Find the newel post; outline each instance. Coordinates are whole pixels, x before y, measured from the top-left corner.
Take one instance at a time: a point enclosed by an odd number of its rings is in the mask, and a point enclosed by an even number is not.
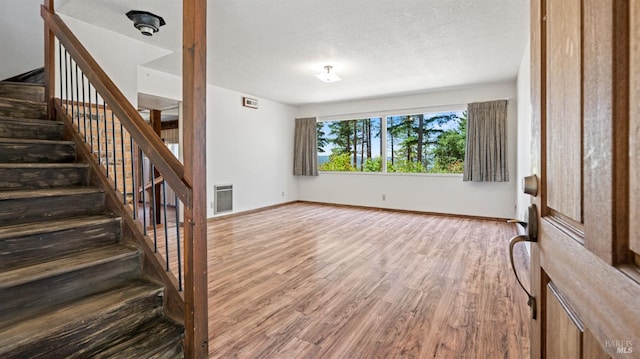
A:
[[[47,106],[47,119],[51,120],[55,119],[53,100],[55,96],[55,38],[53,33],[45,22],[44,29],[44,86],[45,88],[44,99]],[[49,12],[54,13],[54,0],[45,0],[43,5]]]
[[[184,171],[185,181],[192,187],[192,207],[185,206],[185,286],[184,290],[185,306],[185,358],[208,358],[208,295],[207,283],[206,172],[206,34],[207,0],[183,0],[183,107]]]

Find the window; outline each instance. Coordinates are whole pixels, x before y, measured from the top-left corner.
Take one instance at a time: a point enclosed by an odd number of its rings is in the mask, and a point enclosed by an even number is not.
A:
[[[466,138],[466,114],[462,111],[451,111],[449,112],[422,113],[407,115],[391,116],[387,117],[387,172],[412,173],[462,173]]]
[[[318,167],[320,171],[350,171],[373,172],[382,172],[381,118],[365,118],[367,119],[346,120],[319,122],[317,126],[318,152]]]
[[[318,146],[318,162],[320,171],[350,171],[400,173],[462,173],[466,142],[466,111],[427,112],[376,117],[361,119],[355,119],[319,122],[317,126]]]

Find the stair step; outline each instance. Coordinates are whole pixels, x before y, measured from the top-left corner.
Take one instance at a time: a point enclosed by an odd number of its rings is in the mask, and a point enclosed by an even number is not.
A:
[[[8,82],[4,81],[0,83],[0,97],[4,97],[8,98],[19,99],[37,102],[44,102],[44,86],[36,84],[32,84],[16,82]]]
[[[53,121],[34,119],[19,119],[0,116],[0,138],[36,139],[61,140],[63,135],[64,129],[63,123],[58,121]]]
[[[7,191],[0,192],[0,226],[55,219],[77,216],[98,214],[104,211],[104,190],[93,187],[77,186],[79,187],[69,187],[45,189]]]
[[[22,267],[57,257],[74,253],[82,250],[95,248],[118,242],[121,231],[121,219],[116,217],[101,215],[38,222],[0,227],[0,271]]]
[[[70,141],[38,140],[24,139],[0,138],[0,163],[31,163],[54,162],[74,162],[76,157],[74,143]]]
[[[44,83],[45,71],[44,66],[10,77],[2,81],[10,82],[25,83],[37,84],[44,87]]]
[[[0,330],[0,358],[87,358],[86,353],[108,345],[122,336],[122,333],[132,332],[142,324],[161,314],[163,289],[156,285],[135,281],[103,292],[76,300],[53,308],[37,317],[26,318]]]
[[[82,163],[0,163],[0,190],[38,189],[43,188],[61,187],[81,185],[87,185],[88,181],[89,165]]]
[[[48,306],[55,305],[103,291],[132,279],[140,274],[140,256],[138,251],[119,245],[115,244],[62,256],[56,259],[8,271],[0,272],[0,290],[3,300],[0,310],[0,328],[8,323],[25,318],[41,311]]]
[[[0,97],[0,115],[10,117],[19,118],[42,119],[46,119],[46,104],[43,102],[32,101],[17,99],[2,97]]]
[[[182,340],[184,336],[184,331],[182,327],[162,317],[158,317],[148,322],[136,329],[134,333],[118,340],[114,341],[111,346],[96,353],[91,353],[92,358],[118,359],[143,358],[152,359],[171,359],[183,357],[183,353]]]

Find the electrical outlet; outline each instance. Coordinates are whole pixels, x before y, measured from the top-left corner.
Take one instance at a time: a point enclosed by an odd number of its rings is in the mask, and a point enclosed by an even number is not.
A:
[[[284,197],[285,197],[285,192],[283,192],[285,191],[281,192],[281,196]]]
[[[213,200],[210,204],[210,208],[213,209],[214,209],[214,204]]]
[[[386,196],[384,193],[382,196],[382,200],[385,201],[386,200]]]

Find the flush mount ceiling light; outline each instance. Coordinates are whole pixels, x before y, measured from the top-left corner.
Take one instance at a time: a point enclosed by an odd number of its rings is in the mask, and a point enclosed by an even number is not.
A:
[[[159,31],[159,27],[160,27],[166,24],[163,18],[147,11],[132,10],[125,14],[129,19],[133,21],[134,27],[138,29],[143,35],[147,36],[151,36],[155,33]]]
[[[323,67],[326,70],[316,75],[317,78],[326,83],[333,82],[341,81],[342,79],[334,73],[332,72],[331,71],[333,67],[328,65]]]

